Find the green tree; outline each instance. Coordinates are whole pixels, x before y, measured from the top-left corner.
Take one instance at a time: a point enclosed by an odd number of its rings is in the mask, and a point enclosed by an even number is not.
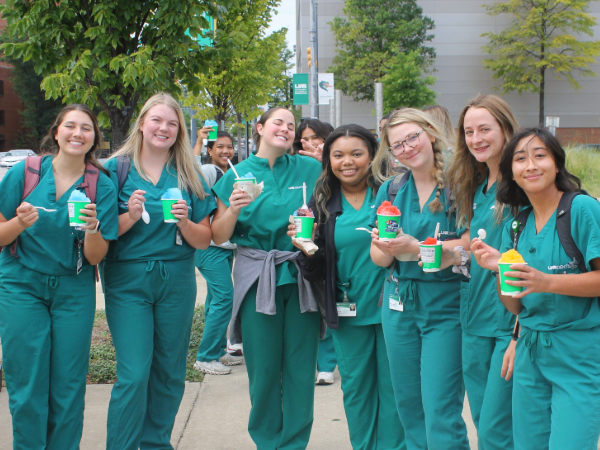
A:
[[[61,99],[66,103],[78,102],[93,106],[98,105],[102,111],[99,116],[101,125],[111,125],[113,148],[118,147],[126,137],[130,122],[140,103],[158,90],[179,94],[179,82],[197,91],[196,76],[209,64],[214,53],[211,48],[203,48],[191,37],[200,35],[209,26],[205,14],[216,17],[235,0],[220,0],[218,6],[211,0],[116,0],[112,1],[92,0],[55,1],[47,0],[6,0],[6,5],[0,5],[0,13],[7,21],[13,36],[27,36],[26,42],[5,43],[2,47],[7,56],[33,62],[35,71],[43,76],[42,86],[48,98]],[[228,43],[241,44],[244,36],[228,35]]]
[[[280,0],[239,0],[237,5],[226,12],[219,24],[222,35],[217,37],[214,42],[216,57],[196,78],[201,88],[197,95],[189,95],[184,102],[196,111],[196,115],[201,119],[213,118],[218,122],[225,120],[232,114],[237,114],[241,118],[251,119],[259,114],[259,106],[267,104],[271,95],[284,86],[288,62],[279,58],[286,46],[285,37],[287,30],[284,28],[268,36],[264,36],[275,9]],[[235,47],[237,54],[231,54],[227,40],[229,35],[236,33],[247,38],[243,44]]]
[[[23,109],[20,113],[22,117],[22,130],[19,136],[19,146],[37,149],[41,140],[53,123],[56,116],[63,106],[60,101],[52,99],[46,99],[41,87],[42,77],[35,72],[32,60],[24,62],[20,59],[5,56],[0,59],[13,66],[11,81],[14,90],[23,104]],[[10,36],[7,27],[0,34],[0,43],[13,42],[17,40],[24,41],[24,38],[18,39]]]
[[[433,20],[422,15],[422,10],[414,0],[346,0],[344,11],[346,18],[336,17],[330,24],[336,40],[337,52],[330,69],[336,76],[336,89],[340,89],[345,95],[352,96],[355,101],[374,100],[374,82],[379,82],[390,71],[389,62],[399,54],[414,52],[419,57],[414,60],[423,71],[429,66],[435,57],[434,48],[424,45],[433,39],[433,35],[427,33],[434,28]]]
[[[435,103],[436,93],[427,86],[433,85],[436,77],[430,76],[423,77],[419,61],[419,56],[415,51],[407,54],[398,54],[387,63],[385,73],[381,80],[383,84],[384,114],[387,114],[396,109],[402,107],[411,107],[419,109],[426,105]]]
[[[513,18],[512,24],[499,33],[488,32],[481,35],[489,39],[489,43],[483,49],[493,57],[484,60],[484,66],[494,72],[493,78],[502,80],[501,89],[503,93],[514,91],[520,93],[528,91],[539,93],[539,124],[544,127],[545,107],[545,84],[548,71],[553,71],[557,78],[566,78],[572,87],[578,91],[581,87],[575,76],[586,77],[598,76],[589,66],[600,53],[600,41],[581,41],[580,37],[584,35],[593,36],[593,29],[597,20],[587,12],[590,0],[511,0],[486,6],[489,15],[510,14]]]

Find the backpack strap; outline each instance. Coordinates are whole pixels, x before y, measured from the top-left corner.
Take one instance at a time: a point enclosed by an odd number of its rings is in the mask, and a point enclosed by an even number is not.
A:
[[[223,177],[224,173],[221,169],[216,166],[215,165],[216,169],[216,179],[215,184]]]
[[[513,242],[513,249],[517,249],[519,239],[525,226],[532,209],[531,207],[528,207],[519,212],[517,216],[513,221],[511,225],[511,239]]]
[[[39,183],[41,175],[41,168],[42,156],[31,156],[26,158],[25,163],[24,176],[25,174],[24,186],[21,201],[25,200],[33,191]],[[13,257],[17,257],[18,240],[18,236],[10,247],[10,252]]]
[[[581,272],[584,273],[588,272],[583,255],[577,246],[572,236],[571,229],[571,208],[573,199],[579,195],[586,195],[586,192],[576,192],[568,191],[563,193],[558,205],[557,214],[557,222],[556,226],[559,239],[560,242],[568,256],[572,259],[573,263],[577,264]]]
[[[118,192],[120,192],[128,176],[131,164],[131,159],[127,156],[117,156],[117,166],[118,188]]]
[[[99,169],[92,165],[89,162],[86,166],[84,176],[84,181],[78,186],[85,189],[86,196],[90,199],[90,203],[96,203],[97,195],[97,187],[99,176]]]
[[[410,171],[408,171],[403,174],[396,175],[392,180],[392,181],[388,187],[388,200],[393,204],[398,192],[402,187],[407,182],[410,175]]]

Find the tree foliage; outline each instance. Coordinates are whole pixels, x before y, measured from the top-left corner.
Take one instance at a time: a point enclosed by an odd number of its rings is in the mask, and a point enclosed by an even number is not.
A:
[[[399,68],[390,64],[400,54],[414,52],[416,64],[424,70],[430,65],[435,55],[434,49],[425,45],[434,38],[428,32],[434,28],[433,20],[422,15],[422,10],[414,0],[346,0],[344,11],[346,18],[336,17],[330,24],[336,40],[337,52],[330,69],[336,76],[336,89],[340,89],[346,95],[352,96],[355,101],[374,100],[374,82],[380,82],[385,75]]]
[[[74,0],[57,2],[52,0],[6,0],[6,5],[0,5],[0,13],[7,21],[13,36],[27,36],[27,41],[3,44],[2,48],[8,56],[33,62],[35,71],[44,77],[42,83],[47,98],[61,99],[66,103],[78,102],[93,106],[98,105],[103,110],[99,117],[102,126],[111,123],[113,135],[113,147],[119,145],[125,138],[130,122],[140,103],[157,91],[166,91],[177,95],[179,91],[178,81],[195,90],[196,75],[209,65],[214,52],[209,48],[203,48],[191,37],[199,35],[209,26],[204,14],[217,16],[235,0],[219,0],[219,7],[211,0]],[[235,44],[243,42],[244,36],[234,34],[227,35],[227,42]]]
[[[401,107],[410,107],[419,109],[429,104],[435,103],[436,93],[428,87],[436,82],[434,76],[427,76],[423,77],[421,69],[419,65],[419,55],[415,51],[407,54],[398,53],[391,61],[386,62],[387,66],[390,70],[380,79],[383,84],[384,114],[388,114],[392,111]]]
[[[289,67],[288,61],[280,58],[286,46],[285,37],[287,30],[284,28],[268,36],[264,35],[276,8],[280,0],[239,0],[237,5],[228,9],[219,24],[222,34],[215,39],[214,44],[216,58],[196,76],[201,87],[197,95],[189,95],[186,100],[186,104],[196,111],[196,115],[202,119],[213,118],[218,121],[225,120],[234,113],[249,120],[259,114],[259,106],[267,104],[271,95],[284,86],[287,71]],[[243,44],[238,46],[239,55],[228,55],[227,50],[230,46],[222,40],[233,34],[243,35],[246,39]]]
[[[488,14],[494,16],[502,14],[510,14],[513,18],[512,24],[499,33],[488,32],[482,35],[489,39],[489,44],[483,48],[494,58],[484,59],[484,66],[494,72],[493,78],[502,80],[501,89],[504,93],[514,91],[521,93],[526,91],[539,93],[539,125],[544,125],[545,82],[548,71],[553,71],[557,78],[566,78],[574,89],[579,90],[581,86],[576,77],[587,77],[596,76],[595,72],[589,67],[600,53],[600,41],[581,41],[582,35],[593,36],[593,28],[597,20],[587,12],[590,0],[511,0],[487,6]]]
[[[22,129],[19,135],[18,146],[25,148],[32,148],[37,149],[41,140],[53,123],[56,116],[63,106],[60,101],[52,99],[46,99],[44,94],[40,87],[43,78],[35,72],[32,60],[26,62],[7,56],[0,58],[13,66],[11,79],[11,83],[15,92],[23,104],[23,109],[20,113],[22,117]],[[23,41],[26,39],[10,37],[8,27],[0,33],[0,43],[19,41]]]

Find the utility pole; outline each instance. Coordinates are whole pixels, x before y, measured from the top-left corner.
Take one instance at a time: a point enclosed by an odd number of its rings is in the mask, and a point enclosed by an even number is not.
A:
[[[375,83],[375,98],[376,120],[375,133],[379,135],[379,125],[383,117],[383,87],[382,83]]]
[[[319,115],[318,109],[318,40],[317,17],[317,4],[316,0],[310,0],[310,17],[311,21],[310,34],[310,39],[312,50],[312,55],[313,59],[311,69],[310,77],[311,81],[310,85],[311,93],[311,117],[318,119]]]
[[[341,126],[342,124],[342,91],[340,90],[335,90],[335,126],[333,127],[337,128]]]

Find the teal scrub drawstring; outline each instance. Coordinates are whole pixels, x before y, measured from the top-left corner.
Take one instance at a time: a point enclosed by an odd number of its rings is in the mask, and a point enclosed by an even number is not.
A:
[[[537,347],[538,339],[541,339],[543,347],[551,347],[551,341],[550,334],[545,331],[527,330],[525,337],[525,346],[529,349],[531,362],[535,362],[536,360]]]
[[[45,301],[50,299],[50,295],[49,290],[52,289],[56,289],[58,285],[58,277],[57,277],[53,275],[49,275],[47,279],[47,285]]]
[[[161,277],[164,281],[169,279],[169,275],[168,271],[164,262],[159,260],[158,262],[159,264],[159,268]],[[146,269],[147,272],[151,272],[154,269],[155,261],[151,260],[153,261],[148,261],[148,263]]]
[[[412,280],[408,280],[399,295],[402,302],[405,303],[410,301],[414,301],[414,308],[416,309],[418,305],[417,304],[418,295],[415,281],[411,279]]]

